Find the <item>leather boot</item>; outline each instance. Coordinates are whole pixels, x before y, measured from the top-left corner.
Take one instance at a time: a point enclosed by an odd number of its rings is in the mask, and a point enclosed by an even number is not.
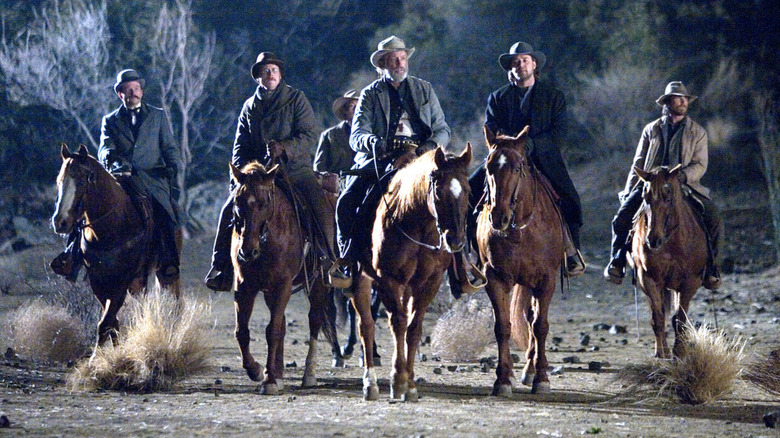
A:
[[[338,258],[331,267],[328,273],[329,285],[335,288],[344,289],[348,289],[352,286],[353,280],[354,264],[355,263],[345,258]]]
[[[62,276],[67,280],[71,282],[76,282],[78,278],[80,270],[83,265],[83,254],[80,247],[81,235],[81,231],[77,228],[69,234],[65,250],[52,260],[50,266],[55,273]]]
[[[221,213],[214,245],[211,266],[209,271],[204,279],[206,286],[216,292],[223,291],[230,291],[233,286],[233,269],[232,262],[230,258],[230,248],[232,236],[232,228],[231,224],[233,203],[231,196],[223,207]]]

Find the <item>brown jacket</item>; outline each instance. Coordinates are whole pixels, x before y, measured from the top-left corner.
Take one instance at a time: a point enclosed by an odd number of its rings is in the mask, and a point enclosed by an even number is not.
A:
[[[682,171],[686,174],[687,180],[686,185],[703,196],[709,198],[710,190],[699,183],[708,168],[708,145],[707,134],[703,127],[693,121],[690,117],[686,116],[684,130],[682,134],[681,151],[681,163],[683,167]],[[664,119],[663,117],[647,124],[643,131],[637,147],[632,167],[629,173],[624,190],[618,194],[622,198],[629,194],[636,185],[639,179],[634,171],[633,166],[649,171],[662,145],[661,125]]]

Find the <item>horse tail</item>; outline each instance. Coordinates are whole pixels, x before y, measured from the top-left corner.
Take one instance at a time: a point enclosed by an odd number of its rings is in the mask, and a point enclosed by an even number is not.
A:
[[[529,343],[529,326],[527,318],[530,304],[530,292],[527,288],[515,285],[512,291],[510,306],[511,338],[520,349],[527,350]]]
[[[324,287],[312,287],[310,293],[314,294],[321,289],[325,295],[324,299],[315,299],[314,302],[319,302],[325,305],[315,305],[311,304],[314,297],[310,297],[309,301],[313,308],[312,310],[316,313],[316,317],[320,319],[323,323],[320,330],[325,337],[328,343],[332,345],[338,345],[337,330],[337,310],[334,297],[335,290]]]

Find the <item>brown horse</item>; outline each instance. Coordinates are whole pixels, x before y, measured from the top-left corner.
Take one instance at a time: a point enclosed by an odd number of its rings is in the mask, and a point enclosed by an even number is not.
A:
[[[489,197],[478,219],[477,238],[480,255],[488,281],[486,291],[493,305],[495,316],[495,332],[498,345],[499,359],[492,395],[509,396],[512,392],[513,365],[509,350],[509,342],[513,331],[529,337],[522,383],[532,386],[532,393],[549,392],[550,386],[547,371],[545,344],[549,328],[548,310],[556,285],[556,281],[564,255],[564,230],[561,215],[539,172],[529,160],[524,147],[528,131],[528,127],[515,137],[496,136],[485,126],[485,135],[489,151],[485,166],[489,192]],[[510,312],[510,291],[512,295]]]
[[[324,329],[327,338],[331,343],[335,338],[335,324],[327,315],[328,289],[323,282],[318,258],[310,252],[294,205],[275,182],[278,164],[267,170],[263,165],[253,162],[239,169],[230,164],[231,177],[234,187],[233,228],[231,256],[234,269],[236,324],[235,334],[241,351],[243,366],[251,380],[260,381],[261,366],[250,353],[250,337],[249,324],[256,296],[260,290],[270,311],[270,320],[266,328],[267,360],[261,383],[261,394],[275,394],[282,388],[284,341],[286,327],[285,310],[292,293],[293,284],[306,283],[310,303],[309,320],[309,346],[302,386],[307,387],[316,385],[315,375],[317,340],[320,330]]]
[[[81,145],[76,153],[72,153],[64,143],[61,148],[62,165],[57,180],[58,196],[52,221],[53,228],[59,234],[68,234],[80,223],[83,230],[81,245],[91,288],[102,306],[102,315],[98,325],[98,347],[110,339],[116,344],[118,328],[117,314],[124,302],[127,292],[136,293],[145,290],[149,276],[156,272],[156,253],[152,245],[153,234],[147,221],[118,181]],[[179,296],[179,276],[171,281],[157,275],[157,285]],[[181,248],[181,231],[177,235],[178,250]]]
[[[651,311],[652,325],[655,337],[655,358],[671,358],[665,330],[667,312],[675,312],[671,318],[675,336],[673,354],[679,357],[689,304],[700,286],[708,258],[707,238],[692,207],[684,197],[677,175],[682,166],[678,166],[670,170],[666,167],[656,168],[650,172],[634,167],[636,173],[644,182],[643,203],[636,217],[633,231],[632,258],[639,286],[647,296]]]
[[[372,252],[361,257],[362,276],[358,280],[353,301],[360,317],[360,335],[364,350],[365,366],[363,382],[364,398],[372,401],[379,397],[373,357],[374,326],[370,308],[370,290],[372,283],[387,311],[390,328],[394,338],[393,369],[391,373],[391,398],[416,401],[418,396],[414,378],[414,359],[421,339],[423,319],[428,306],[438,291],[445,271],[452,261],[453,254],[462,250],[467,242],[465,230],[469,191],[467,168],[472,158],[471,145],[459,157],[446,154],[441,148],[425,153],[398,171],[391,181],[388,191],[382,198],[378,207],[372,233]]]

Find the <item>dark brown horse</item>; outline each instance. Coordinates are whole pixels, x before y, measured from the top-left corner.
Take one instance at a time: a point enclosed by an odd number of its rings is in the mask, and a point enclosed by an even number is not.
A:
[[[527,126],[517,137],[496,136],[485,126],[485,135],[489,151],[485,166],[489,197],[478,219],[477,238],[480,255],[488,281],[486,291],[493,305],[495,316],[495,332],[498,345],[499,360],[492,395],[510,396],[512,392],[513,365],[509,350],[509,342],[513,331],[528,338],[525,364],[522,382],[532,386],[532,393],[549,392],[545,343],[549,328],[548,311],[564,254],[564,230],[561,215],[550,193],[545,187],[541,175],[529,160],[524,147],[528,130]]]
[[[64,143],[61,148],[62,165],[57,180],[58,196],[52,222],[54,230],[61,234],[68,234],[77,226],[83,227],[83,236],[80,243],[83,253],[90,285],[103,310],[98,326],[98,347],[110,339],[116,344],[118,328],[117,313],[124,303],[127,292],[136,293],[145,290],[149,276],[156,271],[156,252],[152,245],[153,233],[149,226],[148,220],[133,203],[131,198],[116,179],[81,145],[76,153],[72,153]],[[179,278],[165,282],[163,277],[157,276],[157,285],[179,296]],[[177,236],[177,245],[181,249],[181,231]]]
[[[647,296],[651,312],[651,322],[655,337],[655,358],[671,358],[665,330],[667,312],[674,312],[671,319],[675,335],[673,351],[675,356],[679,356],[689,305],[702,282],[703,273],[708,259],[707,238],[690,203],[685,199],[677,175],[682,166],[678,166],[670,170],[665,166],[646,172],[634,166],[634,171],[644,182],[643,203],[636,217],[633,230],[632,259],[639,286]]]
[[[460,156],[447,155],[441,148],[425,153],[398,171],[390,183],[389,190],[382,198],[378,207],[372,235],[372,252],[361,258],[362,275],[358,280],[353,301],[360,317],[360,334],[364,350],[365,366],[363,382],[365,400],[378,399],[378,389],[373,359],[374,325],[370,310],[370,289],[373,284],[386,310],[394,340],[393,369],[391,373],[391,398],[416,401],[418,396],[414,378],[414,362],[422,333],[422,323],[427,308],[439,289],[444,273],[452,260],[453,254],[462,250],[466,243],[465,227],[469,193],[467,169],[472,157],[470,144]]]
[[[335,324],[327,316],[328,289],[323,282],[318,258],[310,253],[294,204],[275,182],[279,167],[276,165],[267,170],[263,165],[253,162],[239,169],[230,164],[231,175],[234,186],[233,230],[231,252],[235,275],[235,284],[236,336],[242,356],[243,366],[251,380],[260,381],[262,366],[250,355],[250,337],[249,324],[256,296],[261,291],[270,312],[270,320],[266,328],[267,354],[266,368],[262,376],[261,390],[262,394],[275,394],[282,387],[284,342],[286,327],[285,310],[292,293],[293,284],[306,283],[310,303],[309,320],[310,339],[302,386],[307,387],[316,385],[315,375],[317,340],[321,328],[331,343],[335,338]]]

